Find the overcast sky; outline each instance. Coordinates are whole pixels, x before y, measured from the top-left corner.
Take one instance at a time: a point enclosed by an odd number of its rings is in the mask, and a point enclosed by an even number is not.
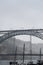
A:
[[[38,29],[42,28],[43,30],[43,0],[0,0],[0,30],[11,29],[25,29],[34,28],[32,29],[36,28],[40,28]]]

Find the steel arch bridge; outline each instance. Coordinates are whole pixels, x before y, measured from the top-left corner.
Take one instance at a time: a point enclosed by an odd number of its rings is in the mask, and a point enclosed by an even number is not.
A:
[[[24,30],[8,30],[0,31],[0,43],[1,43],[5,40],[11,37],[19,35],[31,35],[39,38],[43,40],[43,29],[28,29]]]

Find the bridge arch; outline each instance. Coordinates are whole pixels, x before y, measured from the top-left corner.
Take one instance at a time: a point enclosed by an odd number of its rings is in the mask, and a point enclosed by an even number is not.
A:
[[[9,38],[14,36],[21,35],[30,35],[35,36],[41,39],[43,39],[43,35],[38,32],[39,31],[33,30],[13,30],[15,31],[11,31],[6,33],[0,37],[0,43]]]

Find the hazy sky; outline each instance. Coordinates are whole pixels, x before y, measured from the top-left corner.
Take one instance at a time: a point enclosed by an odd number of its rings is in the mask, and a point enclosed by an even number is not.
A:
[[[25,29],[34,28],[32,29],[36,28],[40,28],[38,29],[42,28],[43,30],[43,0],[0,0],[0,30],[9,29]]]

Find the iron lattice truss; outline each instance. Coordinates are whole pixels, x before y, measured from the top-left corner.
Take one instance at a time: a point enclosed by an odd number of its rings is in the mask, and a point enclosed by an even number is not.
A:
[[[1,43],[5,40],[11,37],[18,35],[31,35],[39,38],[43,40],[43,29],[30,29],[26,30],[12,30],[0,31],[0,43]]]

